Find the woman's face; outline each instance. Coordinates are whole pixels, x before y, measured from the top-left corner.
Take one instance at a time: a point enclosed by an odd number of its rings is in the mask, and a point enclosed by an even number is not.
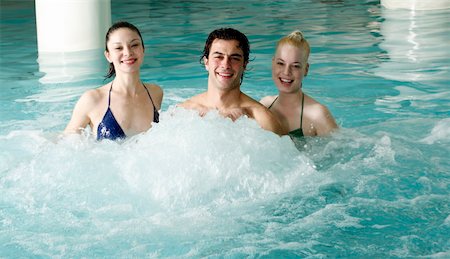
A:
[[[144,46],[142,45],[142,41],[138,33],[128,28],[119,28],[111,33],[109,36],[109,40],[107,43],[107,47],[108,51],[105,51],[105,56],[110,63],[113,63],[116,73],[132,73],[139,72],[141,64],[143,63],[144,55]]]
[[[300,89],[303,79],[308,73],[309,65],[306,58],[306,54],[304,50],[298,47],[286,43],[278,46],[275,54],[272,60],[272,78],[275,84],[280,92],[286,92],[290,93],[298,91]]]

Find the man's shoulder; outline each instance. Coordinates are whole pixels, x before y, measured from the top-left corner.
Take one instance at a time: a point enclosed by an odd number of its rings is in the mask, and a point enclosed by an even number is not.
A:
[[[272,120],[272,114],[268,109],[268,108],[259,102],[252,98],[244,94],[243,95],[241,103],[241,108],[242,108],[246,109],[251,116],[251,117],[256,119],[258,120],[263,118],[267,119]]]
[[[190,98],[179,104],[179,106],[188,109],[196,109],[205,106],[205,93],[201,93],[199,94],[194,96]]]
[[[269,107],[274,101],[277,97],[277,95],[273,96],[266,96],[262,98],[259,102],[265,106],[265,107]]]
[[[268,111],[266,107],[262,104],[254,99],[243,93],[242,94],[243,96],[241,104],[244,107],[248,109],[251,109],[257,112],[264,112]]]

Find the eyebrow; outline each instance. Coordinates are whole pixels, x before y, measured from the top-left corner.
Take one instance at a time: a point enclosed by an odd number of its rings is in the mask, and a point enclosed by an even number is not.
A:
[[[285,62],[287,61],[282,60],[284,59],[278,58],[275,60]],[[302,62],[293,62],[293,64],[302,64]]]
[[[140,39],[137,38],[132,40],[131,39],[130,43],[134,43],[136,41],[140,42]],[[111,44],[122,44],[122,42],[114,42]]]
[[[234,57],[238,57],[242,58],[244,56],[238,53],[234,53],[229,56]],[[216,51],[211,54],[216,55],[214,54],[218,55],[225,55],[225,54],[218,51]]]

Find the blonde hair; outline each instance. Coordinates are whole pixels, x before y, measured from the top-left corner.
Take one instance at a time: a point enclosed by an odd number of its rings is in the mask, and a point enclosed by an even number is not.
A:
[[[281,38],[277,43],[276,48],[277,50],[280,45],[289,44],[304,50],[305,52],[305,61],[307,62],[309,57],[310,51],[310,47],[308,42],[304,37],[303,33],[298,30],[294,31],[288,35]]]

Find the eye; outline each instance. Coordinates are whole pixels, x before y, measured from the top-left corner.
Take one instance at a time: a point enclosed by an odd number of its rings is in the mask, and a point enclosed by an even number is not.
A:
[[[282,66],[284,65],[284,63],[279,61],[275,64]]]

